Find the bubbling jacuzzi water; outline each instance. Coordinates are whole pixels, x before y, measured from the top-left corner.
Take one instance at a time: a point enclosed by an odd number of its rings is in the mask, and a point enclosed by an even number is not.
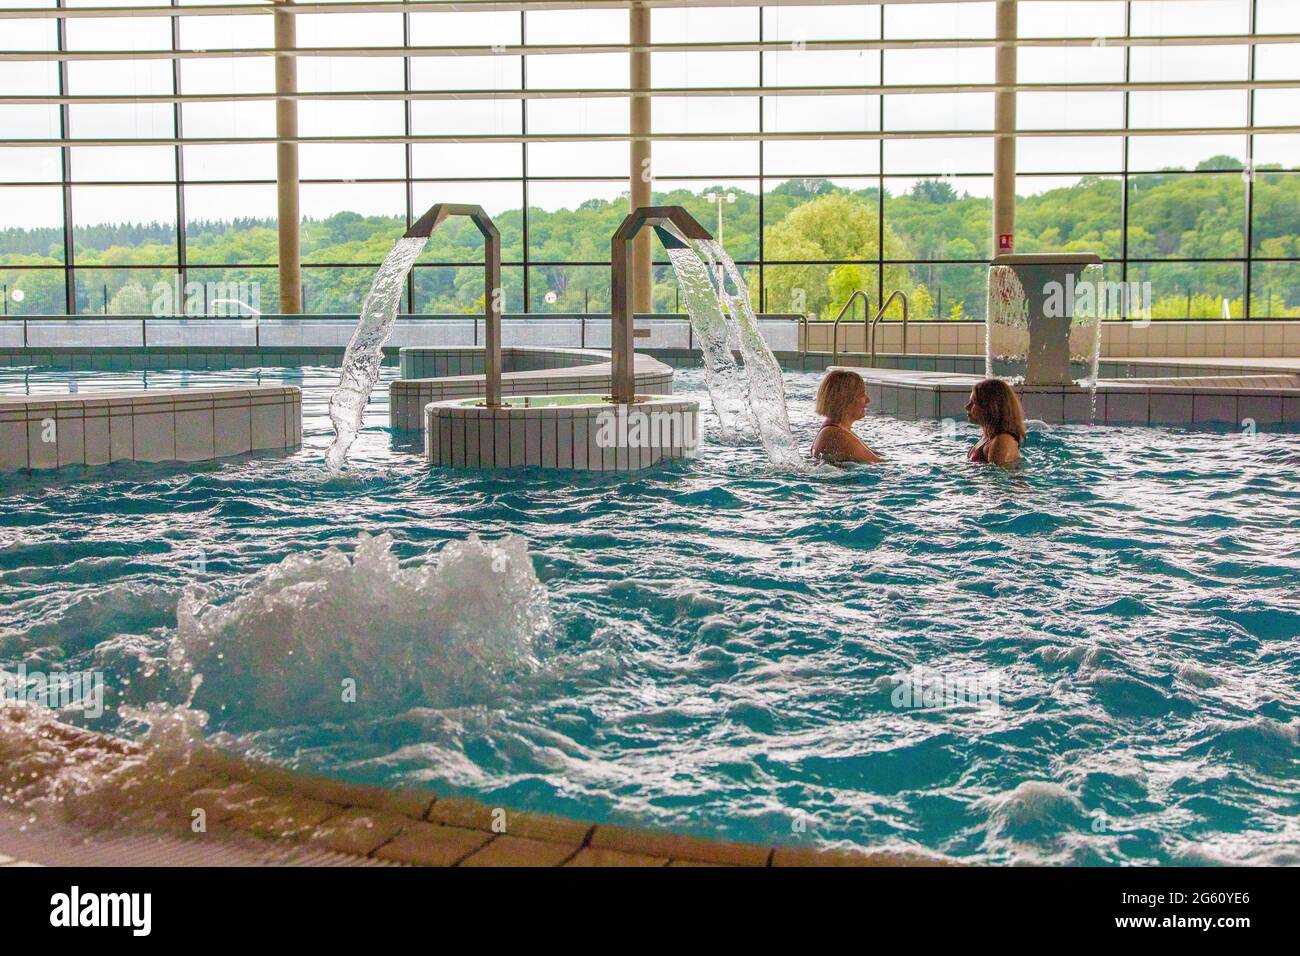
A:
[[[103,718],[64,713],[63,720],[133,736],[148,725],[337,778],[473,795],[500,805],[747,840],[923,850],[967,860],[1084,863],[1300,862],[1300,595],[1293,535],[1300,503],[1300,434],[1088,426],[1034,431],[1017,475],[963,461],[974,434],[876,416],[857,426],[888,465],[804,474],[776,470],[758,446],[719,443],[719,420],[708,412],[700,458],[631,476],[435,471],[385,429],[387,407],[373,402],[341,476],[320,467],[333,435],[327,408],[337,369],[264,370],[261,377],[304,387],[305,439],[301,453],[183,466],[121,465],[53,476],[0,478],[0,667],[102,671],[108,696]],[[811,407],[818,375],[785,375],[793,438],[805,448],[818,426]],[[140,387],[139,374],[82,373],[79,388]],[[192,383],[247,383],[250,373],[186,373]],[[59,783],[63,805],[94,783],[87,771]],[[703,373],[683,371],[674,390],[704,397]],[[67,392],[69,375],[47,372],[26,387]],[[4,759],[29,744],[0,726]],[[149,373],[150,386],[177,385],[183,376]],[[0,388],[25,387],[12,373],[0,373]]]

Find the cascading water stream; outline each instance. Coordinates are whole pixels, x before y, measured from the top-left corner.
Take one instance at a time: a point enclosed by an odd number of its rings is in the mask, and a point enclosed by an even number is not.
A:
[[[391,335],[406,285],[406,278],[428,241],[427,237],[400,238],[384,259],[364,300],[357,327],[349,342],[343,359],[339,383],[330,399],[329,414],[336,436],[326,455],[327,468],[337,472],[344,464],[349,449],[361,428],[366,405],[380,370],[383,346]]]
[[[694,243],[712,270],[718,274],[718,294],[731,321],[733,336],[740,348],[748,384],[750,409],[759,431],[759,437],[773,463],[785,466],[803,466],[804,460],[797,447],[791,430],[785,396],[784,378],[779,363],[761,333],[743,276],[719,241],[711,240]]]
[[[731,347],[732,329],[725,315],[709,269],[703,258],[682,240],[682,245],[667,245],[666,250],[682,291],[694,336],[699,343],[704,361],[706,387],[720,421],[722,441],[729,443],[744,439],[752,421],[746,398],[746,386]]]
[[[752,425],[772,462],[778,466],[800,468],[806,464],[798,451],[790,428],[780,367],[760,331],[742,275],[720,243],[714,240],[689,240],[672,229],[676,243],[665,243],[671,264],[683,290],[694,335],[700,341],[705,367],[706,384],[721,423],[723,441],[735,441]],[[743,374],[733,357],[733,345],[739,347],[743,361]]]

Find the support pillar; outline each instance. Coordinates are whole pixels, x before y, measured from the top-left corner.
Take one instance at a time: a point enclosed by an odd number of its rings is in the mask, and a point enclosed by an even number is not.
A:
[[[1016,92],[995,92],[995,122],[992,242],[990,258],[1014,252],[1016,169]],[[996,10],[996,38],[1000,41],[1016,40],[1018,32],[1016,0],[998,0]],[[1015,84],[1017,80],[1017,51],[1015,46],[1000,46],[996,48],[995,75],[997,84]]]
[[[630,99],[630,163],[629,167],[630,211],[652,205],[651,143],[648,139],[637,140],[636,136],[651,133],[651,97],[634,95]],[[634,313],[653,312],[652,249],[650,232],[644,230],[633,239],[631,282]],[[638,4],[629,7],[629,40],[632,45],[647,44],[651,41],[651,10]],[[648,91],[651,86],[651,56],[649,52],[631,52],[629,88],[634,91]]]
[[[297,101],[292,99],[276,99],[277,136],[281,141],[277,146],[278,244],[280,313],[299,314],[303,309],[300,245],[299,164],[298,143],[282,141],[297,139],[298,133]],[[292,94],[297,92],[296,57],[278,55],[275,59],[276,94]],[[274,16],[274,37],[277,51],[296,48],[296,24],[295,15],[277,10]],[[274,0],[279,5],[286,5],[293,0]]]

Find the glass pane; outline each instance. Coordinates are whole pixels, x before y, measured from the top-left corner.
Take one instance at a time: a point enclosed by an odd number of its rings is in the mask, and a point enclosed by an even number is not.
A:
[[[1251,318],[1300,319],[1300,262],[1280,263],[1254,263],[1251,272]]]
[[[1249,29],[1249,7],[1252,0],[1180,0],[1176,4],[1164,0],[1133,0],[1131,12],[1131,31],[1134,36],[1164,36],[1229,34],[1246,33]]]
[[[182,148],[182,159],[186,179],[192,181],[250,180],[274,181],[276,177],[276,147],[271,144],[251,144],[247,145],[223,145],[187,146]]]
[[[805,314],[812,320],[832,320],[856,290],[864,291],[872,302],[877,302],[878,286],[878,267],[874,265],[854,264],[806,264],[802,265],[767,265],[763,271],[763,288],[764,312]],[[860,300],[845,317],[844,323],[862,323],[864,316]]]
[[[327,180],[404,179],[406,175],[406,157],[405,146],[399,143],[330,143],[326,144],[303,144],[299,150],[300,176],[302,180]]]
[[[1241,174],[1226,173],[1211,175],[1183,174],[1131,176],[1129,192],[1129,256],[1139,258],[1239,257],[1244,255],[1245,185]]]
[[[1096,253],[1104,258],[1116,258],[1122,255],[1123,198],[1121,177],[1042,177],[1018,176],[1017,181],[1016,228],[1016,251],[1024,253],[1084,252]]]
[[[369,267],[329,268],[325,267],[304,267],[302,271],[304,311],[309,314],[332,314],[355,315],[359,313],[363,300],[373,281],[375,268]],[[409,312],[409,302],[405,292],[399,312]]]
[[[413,144],[412,149],[412,168],[414,178],[441,178],[517,177],[522,175],[522,146],[514,143],[497,144],[487,143],[435,143],[431,144]],[[626,166],[626,147],[623,147],[623,162]],[[571,159],[572,147],[565,144]]]
[[[879,171],[880,159],[880,142],[876,140],[794,141],[785,140],[764,143],[764,166],[766,174],[779,176],[818,175],[856,175],[873,174]]]
[[[973,265],[926,263],[891,268],[904,268],[907,276],[901,281],[886,274],[887,288],[904,288],[909,296],[909,319],[961,320],[983,320],[986,314],[987,268],[983,264]],[[886,315],[892,320],[901,319],[901,307],[896,303]]]
[[[887,259],[919,259],[986,260],[991,234],[992,180],[984,177],[946,177],[919,179],[887,179],[885,183],[885,250]]]
[[[1300,135],[1257,135],[1254,141],[1254,161],[1257,168],[1269,166],[1285,169],[1300,169]]]
[[[1152,319],[1216,319],[1241,318],[1244,266],[1236,263],[1174,262],[1170,263],[1130,263],[1128,275],[1129,282],[1150,283],[1143,293],[1151,303]]]
[[[652,173],[659,177],[705,177],[758,175],[759,169],[759,143],[755,141],[715,141],[693,140],[689,141],[658,141],[652,144]],[[627,161],[627,146],[620,143],[623,153],[622,161],[625,169]],[[819,143],[823,147],[834,146],[829,143]]]
[[[279,310],[279,295],[278,272],[273,268],[228,267],[220,268],[197,268],[192,266],[187,269],[187,282],[183,292],[187,299],[197,298],[202,315],[248,316],[256,312],[276,314]]]
[[[1130,139],[1129,171],[1158,171],[1172,169],[1241,169],[1247,154],[1246,138],[1241,136],[1214,136],[1210,137],[1190,136],[1137,136]]]
[[[77,314],[138,315],[149,315],[153,313],[155,301],[161,300],[170,304],[178,275],[174,270],[152,269],[93,268],[79,267],[75,273]]]
[[[10,269],[0,268],[0,296],[4,302],[3,315],[51,315],[66,313],[65,273],[63,269]]]
[[[304,263],[367,263],[377,266],[406,229],[406,194],[402,183],[385,184],[303,185],[300,190],[301,232],[301,252]],[[345,272],[338,282],[350,285],[350,273]]]
[[[278,258],[278,221],[276,188],[267,186],[187,186],[185,190],[187,263],[192,266],[199,265],[255,264],[275,265]]]
[[[61,187],[0,187],[0,264],[14,265],[62,264],[64,260],[64,237]]]
[[[416,295],[417,313],[422,314],[484,314],[484,274],[482,268],[425,266],[417,264],[413,272]],[[523,311],[523,269],[519,267],[504,267],[502,271],[502,284],[504,295],[504,310],[508,313]]]
[[[177,236],[176,191],[174,186],[137,186],[95,187],[73,187],[71,199],[74,234],[74,257],[77,265],[175,265],[178,257]]]
[[[933,175],[968,173],[992,173],[993,142],[992,138],[960,138],[956,139],[913,139],[889,140],[884,143],[885,173],[907,175]]]
[[[1121,172],[1123,168],[1123,138],[1117,137],[1029,137],[1018,140],[1016,148],[1017,170],[1022,173],[1087,171],[1092,172]]]
[[[469,182],[415,183],[413,191],[413,218],[417,219],[436,203],[445,202],[480,205],[493,220],[501,236],[501,253],[503,261],[520,262],[523,258],[522,214],[523,198],[522,184],[518,182],[467,181]],[[457,217],[446,222],[435,231],[420,260],[426,262],[482,262],[484,253],[483,237],[467,217]]]
[[[531,267],[529,275],[530,299],[529,311],[557,313],[609,312],[611,271],[608,266],[557,266]]]
[[[628,212],[626,182],[548,183],[537,182],[529,186],[529,259],[541,262],[609,262],[611,237]]]
[[[627,142],[586,142],[582,143],[532,143],[527,146],[529,174],[534,177],[612,176],[626,179],[628,171],[629,149]],[[654,143],[655,169],[662,166],[662,148],[666,143]],[[517,146],[515,150],[516,165],[520,154]]]
[[[1260,173],[1255,176],[1252,206],[1253,217],[1252,232],[1252,254],[1270,258],[1300,258],[1300,220],[1296,217],[1300,207],[1300,175],[1292,173]]]
[[[687,183],[662,180],[656,182],[653,198],[656,205],[679,205],[685,207],[724,247],[736,262],[755,261],[758,257],[758,182],[751,180],[734,180],[711,183]],[[655,258],[666,260],[656,244]]]

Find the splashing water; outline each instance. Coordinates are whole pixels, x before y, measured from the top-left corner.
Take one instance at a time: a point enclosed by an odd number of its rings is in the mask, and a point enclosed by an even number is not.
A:
[[[683,245],[666,249],[675,273],[683,289],[694,334],[700,340],[705,366],[705,382],[721,423],[723,441],[733,441],[744,435],[747,428],[754,428],[771,461],[778,466],[800,469],[807,466],[796,446],[788,418],[782,373],[773,353],[762,336],[742,275],[721,244],[714,240],[690,240],[673,231]],[[739,346],[743,362],[743,376],[733,357],[733,344]]]
[[[204,681],[194,694],[197,705],[238,724],[246,715],[269,714],[288,722],[353,718],[360,713],[392,713],[408,706],[454,707],[494,696],[505,683],[535,667],[534,646],[552,626],[546,592],[535,573],[523,538],[511,536],[485,544],[475,537],[448,543],[434,559],[403,568],[392,550],[393,536],[361,534],[352,556],[331,547],[320,557],[300,553],[267,570],[241,596],[220,605],[202,586],[186,590],[177,608],[177,630],[167,654],[175,677],[184,686],[200,673]]]
[[[337,472],[344,464],[349,449],[361,428],[365,409],[371,391],[378,378],[382,359],[382,349],[392,332],[405,288],[406,279],[416,259],[428,241],[427,237],[400,238],[388,253],[376,274],[362,307],[357,327],[347,347],[342,363],[339,383],[330,400],[329,413],[336,436],[326,455],[327,468]]]

